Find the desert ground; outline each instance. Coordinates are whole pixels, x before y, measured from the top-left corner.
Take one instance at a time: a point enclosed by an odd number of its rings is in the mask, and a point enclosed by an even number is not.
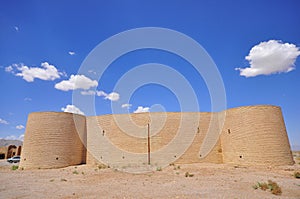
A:
[[[300,179],[294,176],[294,172],[300,172],[300,152],[295,152],[294,157],[297,164],[290,166],[266,167],[244,167],[235,165],[215,164],[209,164],[205,163],[197,164],[171,165],[160,170],[146,173],[138,174],[123,172],[113,168],[100,168],[96,166],[91,166],[83,165],[57,169],[21,170],[12,170],[12,165],[3,160],[0,163],[0,198],[103,198],[296,198],[300,199]],[[253,186],[260,182],[266,182],[270,180],[274,181],[281,187],[282,195],[273,195],[270,190],[253,189]]]

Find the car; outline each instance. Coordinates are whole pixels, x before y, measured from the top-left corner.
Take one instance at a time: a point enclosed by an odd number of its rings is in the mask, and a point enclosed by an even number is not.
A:
[[[16,163],[20,162],[20,156],[15,156],[13,157],[12,157],[8,159],[7,158],[7,162],[12,163]]]

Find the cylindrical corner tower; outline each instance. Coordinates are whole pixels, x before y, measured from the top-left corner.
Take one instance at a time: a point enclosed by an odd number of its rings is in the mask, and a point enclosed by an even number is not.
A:
[[[39,168],[58,168],[85,163],[86,155],[85,145],[86,141],[86,123],[85,116],[70,113],[58,112],[37,112],[29,114],[26,129],[21,157],[20,168],[30,169]]]
[[[290,165],[294,163],[291,152],[284,121],[280,107],[267,105],[263,105],[259,106],[247,106],[230,109],[226,111],[226,118],[221,137],[222,150],[224,163],[228,163],[244,165]]]

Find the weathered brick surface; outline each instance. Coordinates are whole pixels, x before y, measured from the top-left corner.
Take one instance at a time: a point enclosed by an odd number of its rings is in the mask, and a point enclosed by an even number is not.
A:
[[[164,166],[168,163],[191,163],[202,162],[223,163],[247,165],[281,165],[294,164],[280,107],[265,105],[267,106],[250,106],[234,108],[218,113],[147,113],[97,116],[89,117],[74,115],[77,121],[73,121],[73,114],[65,113],[33,113],[29,115],[22,154],[21,167],[30,168],[49,168],[75,165],[85,161],[85,156],[87,164],[103,163],[115,166],[143,165],[147,164],[148,158],[147,154],[148,146],[147,136],[149,123],[150,130],[151,164]],[[81,140],[86,140],[87,150],[87,156]],[[77,131],[82,138],[80,140]]]
[[[234,108],[226,111],[226,119],[221,138],[223,153],[223,157],[224,163],[229,163],[249,165],[285,165],[294,163],[291,152],[285,126],[280,107],[272,106],[248,106],[244,107]]]
[[[86,131],[85,126],[85,118],[86,117],[69,113],[44,112],[30,113],[27,122],[22,152],[20,167],[27,168],[50,168],[67,167],[65,166],[80,164],[85,162],[85,148],[79,135],[84,139]],[[76,121],[78,128],[77,130],[73,121]]]

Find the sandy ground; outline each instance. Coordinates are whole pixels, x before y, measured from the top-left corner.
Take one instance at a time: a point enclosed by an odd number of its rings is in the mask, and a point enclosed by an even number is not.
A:
[[[300,171],[300,151],[298,155],[294,155],[297,162],[294,166],[266,167],[238,167],[233,165],[215,164],[202,164],[180,165],[170,166],[159,171],[140,174],[135,174],[118,171],[114,168],[100,169],[95,166],[94,167],[85,165],[75,166],[59,169],[35,170],[11,170],[12,165],[2,160],[0,162],[0,198],[296,198],[300,199],[300,179],[296,179],[293,175],[295,171]],[[258,182],[265,182],[268,180],[272,180],[278,183],[282,190],[282,195],[278,196],[274,195],[269,191],[265,191],[258,189],[256,190],[252,187]],[[193,174],[193,177],[185,177],[186,172]]]

